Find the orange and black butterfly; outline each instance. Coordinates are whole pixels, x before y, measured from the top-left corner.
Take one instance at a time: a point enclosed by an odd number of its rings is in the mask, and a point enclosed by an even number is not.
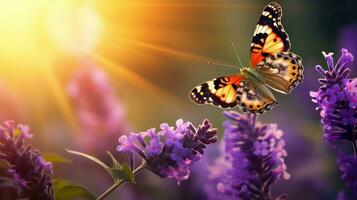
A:
[[[223,108],[232,108],[236,106],[240,107],[242,111],[254,113],[264,113],[278,103],[270,89],[286,94],[290,93],[298,84],[302,82],[303,76],[303,67],[301,58],[297,55],[289,51],[291,47],[288,36],[281,23],[282,9],[279,4],[272,2],[265,7],[259,19],[254,33],[250,51],[250,67],[245,67],[240,69],[240,73],[232,75],[217,78],[207,82],[203,83],[191,90],[189,96],[192,101],[198,104],[211,104]]]

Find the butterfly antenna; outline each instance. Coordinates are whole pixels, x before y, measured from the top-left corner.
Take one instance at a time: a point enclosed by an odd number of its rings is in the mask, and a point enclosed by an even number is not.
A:
[[[233,39],[230,40],[230,41],[234,50],[236,56],[239,64],[240,64],[241,67],[243,67],[242,63],[239,56],[238,55],[237,51],[236,46]]]
[[[223,66],[235,68],[236,68],[236,69],[240,67],[237,67],[234,65],[225,64],[221,63],[217,63],[209,61],[208,64],[212,65]]]

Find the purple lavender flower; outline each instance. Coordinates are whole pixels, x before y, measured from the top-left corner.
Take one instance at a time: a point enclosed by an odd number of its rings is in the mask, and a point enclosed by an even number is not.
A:
[[[52,164],[43,160],[39,151],[28,146],[24,146],[24,140],[28,138],[32,137],[27,126],[17,125],[12,121],[6,121],[0,127],[0,160],[6,160],[9,164],[8,174],[12,178],[13,182],[18,188],[18,194],[20,198],[26,198],[30,200],[52,200],[54,199],[50,174],[52,174]]]
[[[225,159],[230,165],[226,171],[226,175],[217,185],[217,189],[221,198],[226,199],[237,199],[250,200],[273,199],[271,192],[271,186],[276,180],[282,178],[287,179],[291,176],[286,171],[287,168],[283,159],[288,155],[284,148],[285,143],[282,138],[283,132],[277,129],[276,124],[261,124],[256,121],[256,116],[251,114],[241,115],[236,112],[231,111],[223,113],[229,120],[225,121],[224,125]],[[227,168],[227,164],[220,164],[223,168]],[[277,198],[283,199],[284,195]]]
[[[334,64],[333,53],[323,53],[327,62],[328,68],[326,71],[320,65],[316,66],[316,70],[322,74],[323,78],[319,80],[321,84],[321,86],[318,91],[309,93],[313,98],[313,102],[317,103],[318,105],[317,109],[319,109],[322,120],[324,135],[324,140],[333,145],[338,140],[348,140],[353,142],[354,144],[357,139],[357,108],[356,104],[357,98],[357,78],[352,79],[348,79],[350,72],[349,66],[353,59],[353,55],[345,49],[341,49],[342,55],[336,64]]]
[[[191,122],[183,122],[182,118],[176,121],[176,129],[165,123],[160,125],[160,130],[157,134],[154,129],[150,129],[145,132],[137,133],[132,133],[128,135],[124,135],[119,138],[119,144],[117,148],[118,152],[127,152],[136,153],[142,157],[146,162],[147,168],[157,175],[163,178],[172,178],[180,181],[188,179],[190,172],[190,168],[193,163],[199,160],[204,153],[204,150],[208,144],[215,143],[217,140],[216,134],[218,129],[213,128],[208,120],[204,120],[202,124],[196,129]]]
[[[356,155],[347,155],[340,153],[337,163],[342,174],[341,179],[353,190],[352,195],[357,192],[357,141],[357,78],[348,79],[351,72],[348,67],[354,59],[352,54],[345,49],[341,49],[342,55],[335,65],[331,52],[330,54],[323,53],[327,62],[328,69],[324,70],[321,66],[316,66],[316,70],[324,77],[320,80],[321,86],[317,92],[310,92],[314,102],[318,104],[317,108],[320,112],[322,120],[324,135],[324,140],[326,141],[334,147],[336,146],[336,142],[340,140],[346,140],[352,142],[355,154]],[[347,199],[345,192],[337,197],[340,199]]]

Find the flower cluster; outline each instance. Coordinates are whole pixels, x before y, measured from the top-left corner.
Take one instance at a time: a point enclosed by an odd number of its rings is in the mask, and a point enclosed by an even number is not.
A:
[[[124,135],[119,138],[119,144],[117,148],[119,152],[137,153],[139,155],[146,161],[147,167],[150,170],[154,173],[163,178],[172,178],[180,181],[188,179],[190,172],[190,167],[194,162],[199,160],[204,153],[204,150],[208,144],[215,143],[217,140],[216,134],[218,129],[212,128],[211,124],[208,120],[204,120],[202,124],[197,129],[191,122],[185,122],[181,119],[176,121],[176,128],[172,127],[165,123],[160,125],[160,130],[157,134],[154,129],[150,129],[145,132],[137,133],[132,133],[128,136]]]
[[[288,155],[284,148],[285,143],[282,138],[283,132],[277,129],[276,124],[261,124],[256,121],[256,116],[251,114],[241,115],[235,112],[224,112],[224,114],[229,120],[225,121],[224,126],[225,160],[231,164],[227,171],[227,176],[217,184],[217,189],[223,199],[238,199],[249,200],[272,199],[271,194],[271,186],[276,180],[282,178],[287,179],[291,176],[286,171],[287,168],[283,159]],[[284,197],[284,194],[277,199]]]
[[[348,79],[351,70],[348,67],[353,60],[353,56],[345,49],[341,49],[342,55],[335,65],[333,58],[333,53],[323,54],[327,62],[328,69],[324,70],[320,65],[316,66],[316,70],[322,74],[323,78],[319,80],[321,84],[321,86],[317,92],[311,92],[310,94],[313,98],[313,102],[317,103],[318,105],[317,109],[319,109],[322,120],[324,135],[324,140],[332,144],[338,140],[348,140],[353,142],[357,140],[357,78],[352,79]]]
[[[32,137],[27,126],[17,125],[12,121],[6,121],[0,127],[0,160],[4,160],[9,163],[8,173],[11,178],[18,189],[18,194],[20,198],[26,198],[30,200],[52,200],[54,199],[50,174],[52,174],[52,164],[44,160],[41,156],[39,151],[28,146],[24,146],[24,140],[28,138]]]

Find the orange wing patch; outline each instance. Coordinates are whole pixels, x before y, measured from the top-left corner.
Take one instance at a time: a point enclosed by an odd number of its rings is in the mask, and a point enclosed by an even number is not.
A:
[[[267,33],[261,34],[255,37],[260,37],[260,42],[258,43],[252,43],[251,52],[251,66],[255,67],[262,60],[269,55],[275,54],[284,51],[284,44],[281,38],[276,34],[272,32],[268,35]],[[271,28],[269,28],[268,31],[271,31]],[[263,47],[262,45],[261,43],[263,43]]]
[[[270,54],[274,54],[283,51],[284,47],[284,45],[281,38],[274,33],[271,33],[266,39],[265,44],[262,50],[264,52],[266,52]]]
[[[198,86],[191,90],[189,97],[194,103],[201,104],[211,104],[219,107],[226,108],[231,108],[237,106],[237,91],[240,86],[243,82],[243,76],[239,75],[231,75],[233,76],[220,77],[204,83]]]
[[[233,103],[235,100],[236,102],[236,94],[235,90],[231,84],[228,85],[222,88],[219,88],[215,94],[216,96],[220,98],[220,101],[225,102],[228,104]]]

